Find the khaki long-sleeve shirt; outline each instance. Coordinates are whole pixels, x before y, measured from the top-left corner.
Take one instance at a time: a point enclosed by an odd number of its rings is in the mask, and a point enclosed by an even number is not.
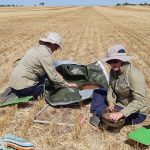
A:
[[[124,115],[126,117],[133,113],[138,112],[146,115],[148,112],[149,105],[148,104],[147,91],[147,87],[143,73],[141,72],[131,64],[130,63],[126,63],[122,66],[121,67],[120,72],[118,75],[115,71],[111,70],[110,73],[110,80],[109,87],[107,95],[107,99],[108,103],[112,103],[111,102],[115,104],[123,107],[123,109],[121,111]]]
[[[67,83],[63,78],[55,69],[53,65],[52,58],[51,59],[52,51],[47,46],[38,44],[30,49],[28,51],[13,70],[13,71],[10,77],[10,86],[15,89],[18,90],[24,89],[34,85],[38,82],[39,77],[41,77],[47,74],[50,80],[58,84],[63,86],[67,86]]]

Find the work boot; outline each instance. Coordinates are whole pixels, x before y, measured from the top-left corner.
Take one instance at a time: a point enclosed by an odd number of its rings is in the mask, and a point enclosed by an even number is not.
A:
[[[12,100],[19,98],[18,97],[14,92],[13,94],[11,87],[8,87],[4,92],[0,94],[0,103],[1,103]]]
[[[99,128],[100,124],[100,118],[97,116],[92,116],[90,119],[90,124],[91,124],[96,127]]]
[[[15,93],[11,93],[11,94],[5,97],[4,96],[0,96],[0,103],[8,102],[9,101],[17,99],[18,97]]]
[[[1,96],[0,94],[0,103],[6,102],[5,101],[6,98]]]
[[[12,92],[12,88],[11,87],[7,87],[9,88],[6,88],[4,92],[0,94],[0,96],[6,97],[7,96]]]
[[[18,98],[19,98],[16,94],[12,92],[12,93],[7,96],[5,101],[9,101],[14,100]]]

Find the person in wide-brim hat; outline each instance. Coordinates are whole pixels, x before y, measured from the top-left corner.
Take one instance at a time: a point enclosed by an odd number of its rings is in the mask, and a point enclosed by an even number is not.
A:
[[[126,62],[132,60],[133,57],[131,56],[127,56],[126,51],[125,53],[125,48],[121,45],[116,45],[114,46],[113,46],[109,48],[107,53],[107,57],[102,59],[102,61],[107,62],[109,62],[111,60],[120,60],[124,62]]]
[[[57,47],[62,50],[63,50],[62,45],[61,47],[62,42],[62,38],[60,34],[55,32],[50,32],[46,33],[42,38],[41,36],[40,41],[47,43],[55,44],[59,46]]]
[[[62,45],[62,38],[60,34],[56,32],[49,32],[39,39],[39,43],[28,50],[27,52],[17,65],[16,65],[11,74],[10,79],[10,86],[15,94],[20,97],[27,96],[33,96],[36,98],[44,93],[44,89],[42,85],[40,84],[44,84],[45,78],[46,77],[51,81],[63,87],[77,87],[77,83],[69,83],[66,81],[64,79],[56,70],[54,66],[53,67],[52,53],[59,49],[63,50],[62,49],[61,43]]]
[[[91,124],[97,126],[100,124],[102,115],[105,110],[108,109],[111,111],[108,118],[112,121],[117,121],[122,118],[125,118],[125,124],[137,124],[143,122],[146,118],[148,114],[148,110],[149,108],[148,104],[147,91],[147,87],[143,73],[137,69],[134,65],[130,63],[133,57],[126,54],[126,49],[121,45],[116,45],[109,48],[106,57],[101,60],[105,62],[110,65],[110,69],[109,84],[108,89],[98,89],[93,92],[93,97],[91,105],[91,111],[93,115],[90,120]],[[114,113],[113,110],[118,110]]]

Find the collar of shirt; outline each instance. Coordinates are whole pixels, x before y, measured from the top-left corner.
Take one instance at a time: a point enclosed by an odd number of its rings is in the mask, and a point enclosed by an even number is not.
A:
[[[38,44],[38,47],[42,48],[47,49],[50,54],[52,54],[52,52],[50,48],[44,45]]]
[[[127,71],[130,64],[129,62],[125,62],[120,68],[120,76],[122,74],[126,74]]]

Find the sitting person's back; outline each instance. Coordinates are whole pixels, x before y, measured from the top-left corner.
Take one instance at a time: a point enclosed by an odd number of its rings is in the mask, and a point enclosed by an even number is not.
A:
[[[61,45],[62,39],[62,38],[59,33],[52,32],[48,32],[50,33],[45,34],[45,36],[40,39],[39,44],[31,48],[14,68],[10,78],[10,85],[12,89],[12,90],[16,95],[20,97],[25,96],[33,96],[36,98],[41,95],[43,94],[44,90],[43,86],[45,75],[50,80],[55,83],[61,86],[66,87],[77,87],[77,84],[73,83],[69,83],[64,80],[62,76],[58,73],[53,65],[52,57],[51,56],[53,52],[59,49],[62,49]]]

